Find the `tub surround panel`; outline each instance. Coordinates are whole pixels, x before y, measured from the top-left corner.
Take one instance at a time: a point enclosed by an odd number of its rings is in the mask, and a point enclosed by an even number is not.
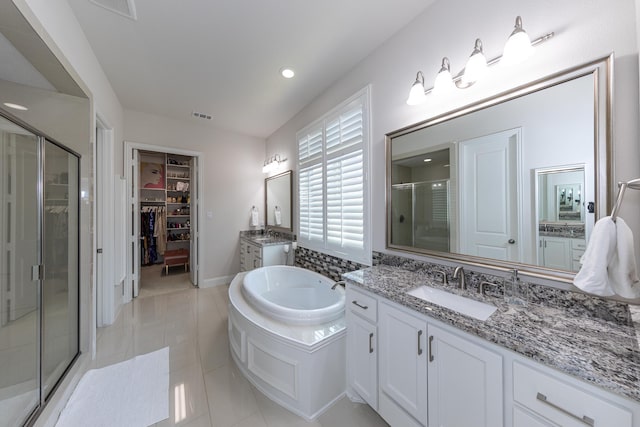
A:
[[[335,281],[341,280],[342,274],[352,271],[359,270],[369,266],[318,252],[309,248],[297,247],[295,255],[295,265],[321,274]]]
[[[433,270],[450,269],[442,266],[394,257],[377,257],[377,266],[344,274],[343,278],[351,284],[506,348],[565,373],[629,398],[640,401],[640,355],[638,335],[640,324],[632,320],[632,314],[638,319],[637,308],[585,295],[532,285],[527,307],[517,307],[506,304],[499,292],[482,296],[477,291],[477,283],[491,277],[467,272],[469,289],[465,291],[456,288],[454,284],[444,285],[434,280]],[[495,305],[498,309],[487,321],[481,322],[455,312],[408,295],[407,291],[423,284]],[[388,265],[395,262],[401,265]]]

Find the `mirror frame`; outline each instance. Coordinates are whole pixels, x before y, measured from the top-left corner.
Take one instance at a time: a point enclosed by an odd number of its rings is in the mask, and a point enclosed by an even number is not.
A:
[[[293,170],[289,170],[279,174],[265,178],[265,205],[265,229],[271,229],[276,231],[293,232]],[[291,222],[290,227],[284,227],[272,225],[268,225],[268,206],[267,193],[268,195],[267,186],[269,181],[277,178],[281,178],[289,175],[289,190],[290,220]]]
[[[607,214],[611,208],[614,191],[612,146],[613,142],[613,76],[614,54],[611,54],[578,66],[567,69],[532,82],[481,100],[389,133],[385,135],[386,163],[386,185],[385,189],[386,211],[386,249],[428,256],[437,259],[501,271],[516,269],[524,275],[568,283],[572,283],[576,272],[553,269],[531,264],[498,260],[470,255],[435,251],[407,246],[392,244],[391,233],[392,223],[391,199],[392,143],[393,139],[431,126],[560,84],[583,76],[594,75],[594,183],[596,207],[594,215],[596,221]]]

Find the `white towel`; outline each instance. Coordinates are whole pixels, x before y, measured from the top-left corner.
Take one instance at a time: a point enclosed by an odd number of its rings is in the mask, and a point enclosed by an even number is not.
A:
[[[275,221],[275,225],[277,225],[278,226],[282,224],[282,217],[280,209],[276,207],[274,213]]]
[[[257,208],[253,207],[251,213],[250,225],[253,227],[258,227],[259,225],[259,214]]]
[[[638,279],[633,244],[633,234],[622,218],[617,218],[617,222],[613,222],[610,217],[603,217],[595,225],[586,250],[581,259],[582,267],[574,279],[574,285],[586,292],[602,296],[611,296],[617,294],[626,298],[636,298],[640,296],[640,283]]]

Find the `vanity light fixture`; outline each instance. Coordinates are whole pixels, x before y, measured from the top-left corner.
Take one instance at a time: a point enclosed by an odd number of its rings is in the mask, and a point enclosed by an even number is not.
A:
[[[27,111],[28,109],[28,108],[22,105],[8,102],[4,102],[3,105],[9,108],[10,108],[21,111]]]
[[[482,78],[489,67],[499,62],[509,65],[517,64],[530,57],[533,51],[533,47],[553,37],[555,32],[550,32],[532,41],[527,34],[522,25],[522,18],[518,15],[515,22],[515,26],[505,46],[503,55],[494,58],[488,61],[484,55],[482,42],[479,38],[475,40],[474,48],[466,64],[465,68],[454,77],[451,77],[450,64],[448,57],[443,58],[441,67],[435,80],[433,88],[426,89],[424,85],[424,76],[421,70],[417,72],[415,81],[412,86],[406,104],[411,105],[417,105],[423,103],[426,99],[426,94],[433,92],[437,95],[446,93],[454,88],[464,89],[469,87]]]
[[[424,88],[424,76],[422,72],[418,71],[416,75],[416,79],[410,90],[409,96],[406,102],[410,106],[422,104],[426,99],[426,94]]]
[[[515,23],[514,29],[506,43],[501,61],[505,65],[514,65],[522,62],[529,58],[533,53],[532,43],[528,35],[522,26],[522,20],[520,16],[517,16]]]
[[[279,165],[287,160],[287,158],[281,158],[279,154],[276,154],[265,160],[263,164],[262,172],[265,173],[269,173],[277,169],[278,169]]]

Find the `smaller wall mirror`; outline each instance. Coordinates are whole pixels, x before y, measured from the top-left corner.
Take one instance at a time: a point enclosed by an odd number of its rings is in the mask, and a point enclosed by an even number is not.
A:
[[[292,190],[292,171],[290,170],[285,172],[265,179],[265,202],[266,222],[267,228],[288,231],[292,231],[292,202],[291,198]]]

